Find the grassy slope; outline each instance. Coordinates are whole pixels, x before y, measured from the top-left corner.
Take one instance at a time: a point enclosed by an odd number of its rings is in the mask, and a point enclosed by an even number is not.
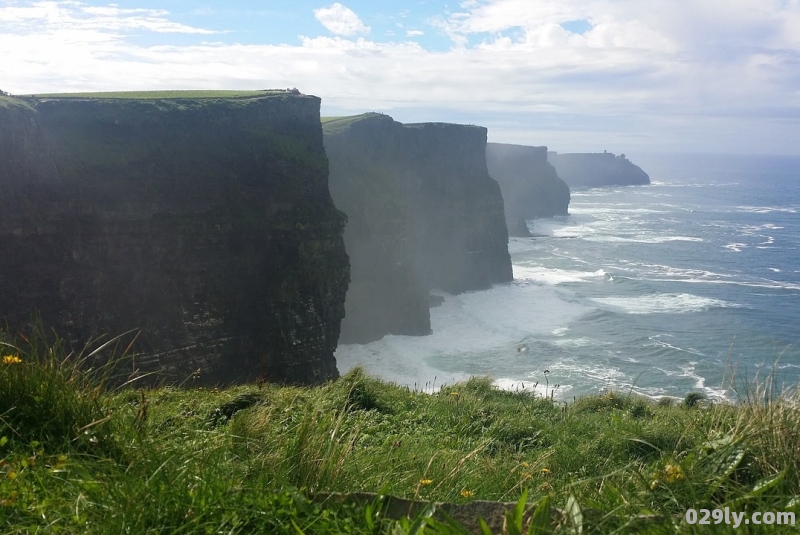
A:
[[[367,490],[420,499],[465,502],[477,499],[516,501],[526,492],[534,502],[548,496],[562,509],[572,495],[583,509],[586,533],[630,532],[633,520],[648,533],[696,532],[680,521],[687,508],[729,507],[734,511],[797,511],[800,488],[800,411],[793,400],[700,408],[658,405],[643,399],[611,392],[562,405],[529,395],[495,390],[488,379],[476,379],[428,395],[367,378],[358,370],[333,383],[315,389],[253,384],[220,391],[190,388],[126,389],[104,394],[93,387],[102,377],[76,371],[73,359],[48,358],[45,344],[0,346],[0,355],[17,356],[23,361],[0,364],[0,531],[14,533],[51,530],[60,533],[289,533],[356,533],[405,532],[403,526],[384,522],[372,527],[374,516],[358,507],[319,508],[304,497],[309,492]],[[702,532],[725,532],[724,526],[711,526]],[[440,525],[427,528],[425,532],[449,532]]]

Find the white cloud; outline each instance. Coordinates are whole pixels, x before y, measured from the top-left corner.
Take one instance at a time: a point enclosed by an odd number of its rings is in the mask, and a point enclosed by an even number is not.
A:
[[[355,12],[343,5],[337,2],[326,8],[314,9],[315,18],[327,29],[336,35],[349,36],[360,34],[366,34],[370,32],[370,27],[364,24]]]
[[[140,46],[126,38],[150,30],[157,40],[162,33],[210,33],[174,22],[165,11],[124,9],[113,6],[96,10],[75,2],[40,2],[0,7],[0,78],[3,90],[22,93],[90,90],[295,87],[323,98],[323,113],[338,115],[372,110],[386,112],[406,121],[442,120],[488,125],[492,140],[547,145],[560,151],[603,149],[631,153],[643,146],[713,151],[768,151],[794,153],[800,145],[800,53],[800,4],[768,0],[710,0],[718,14],[688,0],[655,0],[641,7],[635,0],[483,0],[462,8],[461,12],[439,20],[441,29],[450,32],[460,45],[448,50],[428,51],[402,33],[388,42],[339,36],[303,38],[300,46],[219,42],[188,45]],[[589,20],[593,28],[581,35],[566,32],[559,24],[571,20]]]
[[[420,30],[407,30],[406,32],[406,36],[413,37],[421,36],[424,35],[424,32]]]
[[[45,1],[32,3],[26,7],[0,7],[0,23],[15,33],[38,33],[59,27],[64,30],[81,31],[95,31],[105,33],[130,30],[142,30],[160,33],[213,34],[213,31],[173,22],[168,18],[169,12],[165,10],[153,9],[125,9],[113,4],[103,7],[94,7],[78,1]]]

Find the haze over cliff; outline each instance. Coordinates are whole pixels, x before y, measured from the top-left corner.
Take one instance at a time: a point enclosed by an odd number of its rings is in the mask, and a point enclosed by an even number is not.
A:
[[[345,218],[332,204],[327,183],[327,163],[322,142],[318,98],[286,92],[261,92],[245,97],[205,98],[203,93],[181,92],[180,98],[132,98],[132,94],[117,97],[0,99],[0,269],[0,317],[13,329],[25,329],[33,314],[40,314],[44,323],[78,345],[95,337],[140,328],[135,365],[144,371],[161,370],[161,379],[180,381],[199,368],[206,382],[265,379],[296,382],[317,382],[338,376],[334,356],[350,270],[342,237]]]
[[[649,176],[639,167],[626,158],[624,154],[617,156],[612,153],[575,153],[559,154],[555,152],[548,152],[548,160],[555,168],[559,176],[571,187],[598,187],[614,185],[644,185],[650,183]]]
[[[330,160],[330,188],[335,204],[349,216],[344,241],[353,266],[342,329],[342,342],[368,342],[389,334],[425,335],[430,332],[428,290],[437,289],[452,293],[481,289],[513,279],[499,186],[488,174],[485,156],[487,130],[481,127],[438,123],[402,124],[385,115],[366,115],[328,120],[324,125],[326,151]]]
[[[490,174],[499,184],[504,201],[506,221],[510,236],[530,236],[525,220],[563,215],[568,215],[568,207],[570,200],[570,190],[566,183],[558,176],[554,167],[548,162],[547,147],[539,147],[508,144],[488,143],[486,152],[487,166]]]

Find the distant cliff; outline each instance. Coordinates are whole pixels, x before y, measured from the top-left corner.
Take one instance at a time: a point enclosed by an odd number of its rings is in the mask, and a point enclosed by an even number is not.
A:
[[[335,119],[323,123],[325,146],[330,162],[330,188],[335,204],[349,216],[344,238],[352,267],[352,277],[346,303],[346,316],[342,323],[342,343],[367,342],[389,334],[423,335],[430,332],[428,291],[433,288],[455,293],[486,288],[493,284],[510,281],[512,276],[502,199],[498,185],[488,174],[485,161],[486,129],[481,127],[434,123],[404,125],[385,115],[367,114],[361,116]]]
[[[570,200],[570,190],[566,183],[558,176],[554,167],[548,162],[547,147],[538,147],[508,144],[488,143],[486,153],[488,172],[499,184],[505,204],[505,216],[510,236],[530,236],[524,220],[568,214],[568,207]]]
[[[616,156],[612,153],[584,153],[558,154],[554,152],[548,152],[548,160],[555,168],[559,176],[571,187],[599,187],[613,185],[642,185],[650,183],[649,176],[640,168],[632,163],[623,155]]]
[[[142,353],[133,363],[144,371],[161,370],[160,379],[181,381],[198,368],[203,381],[212,383],[256,379],[311,383],[336,377],[335,352],[350,270],[343,242],[344,215],[333,206],[327,184],[327,163],[322,142],[318,98],[281,92],[259,94],[246,98],[32,98],[23,100],[0,98],[0,318],[14,329],[22,329],[36,312],[44,323],[78,345],[94,337],[142,328],[135,348]]]

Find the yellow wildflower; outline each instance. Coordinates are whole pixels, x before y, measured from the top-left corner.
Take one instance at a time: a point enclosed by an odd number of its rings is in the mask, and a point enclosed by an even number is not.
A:
[[[457,392],[450,392],[450,395],[453,396],[458,397],[459,395],[459,393]]]
[[[653,479],[650,484],[650,488],[651,490],[655,490],[657,488],[660,483],[661,482],[657,479]]]
[[[461,496],[465,498],[470,498],[474,496],[474,493],[466,489],[465,489],[460,492]]]
[[[685,478],[682,468],[678,465],[669,464],[665,466],[664,471],[664,480],[668,483],[673,483],[679,481],[686,479]]]
[[[547,468],[542,468],[541,471],[542,474],[549,474],[552,472]]]
[[[523,467],[528,468],[530,466],[528,462],[523,461],[521,464]]]
[[[16,355],[7,355],[2,358],[3,365],[4,364],[17,364],[22,362],[22,359],[18,358],[20,357]]]
[[[433,481],[430,479],[421,479],[419,483],[421,484],[419,485],[425,486],[430,485]]]

